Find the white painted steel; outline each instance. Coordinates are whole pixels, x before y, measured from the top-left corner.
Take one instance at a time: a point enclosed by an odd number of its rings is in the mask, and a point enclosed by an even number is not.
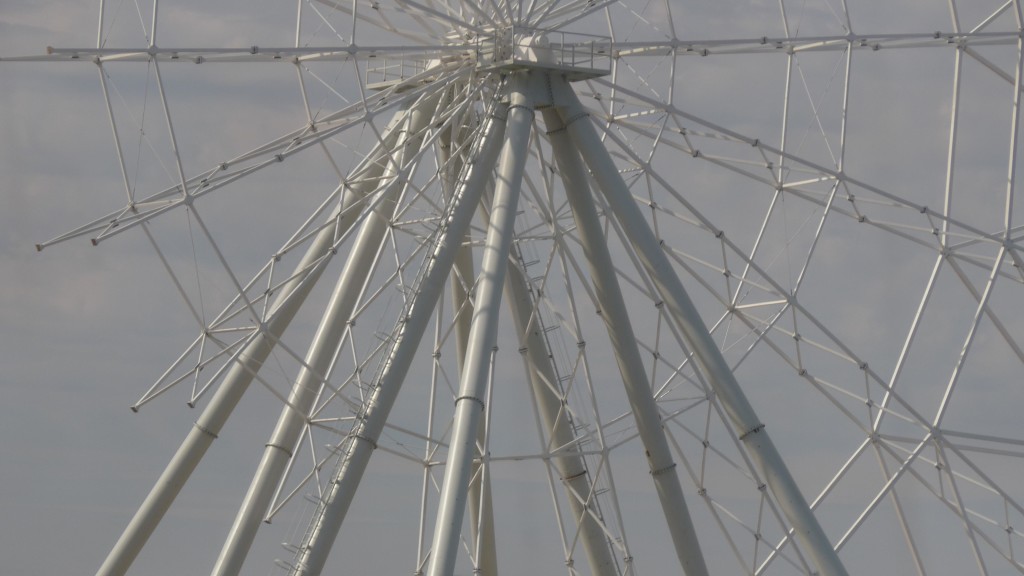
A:
[[[948,1],[934,6],[816,0],[777,4],[775,22],[743,4],[564,0],[485,0],[448,6],[417,0],[296,2],[295,46],[225,45],[222,36],[176,48],[171,42],[218,28],[179,29],[179,6],[136,4],[137,20],[102,1],[95,48],[51,48],[43,55],[2,60],[96,63],[126,204],[37,248],[84,236],[96,243],[140,227],[200,334],[133,409],[192,379],[191,405],[209,403],[99,573],[124,574],[253,380],[286,406],[214,574],[237,574],[268,503],[277,529],[303,498],[324,503],[304,537],[305,518],[286,540],[300,559],[294,573],[319,573],[348,509],[377,495],[362,475],[372,452],[387,471],[414,469],[419,485],[371,502],[383,527],[366,546],[373,523],[346,522],[363,564],[462,574],[545,560],[571,576],[643,574],[673,565],[672,542],[685,570],[759,575],[826,573],[871,572],[1022,574],[1024,497],[1016,480],[1024,443],[1011,419],[1024,352],[1019,300],[1024,283],[1019,201],[1019,132],[1024,51],[1021,3]],[[537,133],[517,149],[528,154],[509,257],[483,271],[505,272],[504,296],[514,327],[500,338],[519,341],[525,373],[507,369],[517,356],[469,334],[471,315],[488,316],[499,295],[494,281],[482,311],[467,301],[476,258],[496,247],[486,234],[491,165],[473,169],[471,189],[451,182],[467,155],[462,145],[507,75],[553,73],[551,87],[540,82],[529,106],[566,105],[573,96],[556,77],[565,72],[587,107],[544,114],[574,132]],[[254,91],[224,107],[267,106],[257,125],[295,114],[299,122],[240,153],[231,141],[223,158],[209,158],[214,141],[251,128],[190,125],[189,112],[212,113],[221,96],[208,77],[271,64],[294,67],[303,104],[290,109],[273,89]],[[289,200],[322,202],[248,285],[239,281],[231,249],[261,247],[280,222],[254,224],[252,200],[283,172]],[[416,145],[400,152],[384,118],[422,98],[440,101]],[[336,249],[348,263],[324,314],[305,305],[301,331],[283,332]],[[584,61],[610,61],[611,70],[549,68],[566,47],[532,41],[574,34],[608,34],[590,43]],[[500,64],[481,62],[483,39],[529,29],[530,48]],[[431,258],[454,195],[466,198],[457,218],[477,224],[445,239],[451,273]],[[188,220],[193,263],[165,239],[175,214]],[[241,191],[219,224],[205,208],[209,194],[225,196]],[[392,518],[399,505],[420,514],[415,543]],[[553,504],[519,506],[521,487],[540,494],[545,475]],[[428,380],[429,390],[412,387],[412,408],[395,402],[402,381]],[[311,250],[283,282],[276,260],[298,258],[297,245]],[[232,302],[210,321],[211,285]],[[213,96],[190,111],[179,88]],[[348,180],[354,193],[319,197],[339,180]],[[27,135],[47,133],[49,114],[37,114]],[[393,170],[412,156],[417,159],[400,187]],[[578,138],[585,110],[601,131]],[[930,72],[901,86],[900,67]],[[432,330],[434,351],[415,350],[425,330]],[[127,19],[142,32],[136,42],[120,34]],[[54,141],[37,158],[60,158],[62,143]],[[607,195],[588,204],[591,177]],[[309,354],[294,353],[318,324]],[[367,211],[391,212],[387,227]],[[522,439],[533,422],[539,443]],[[595,176],[578,166],[581,151]]]
[[[342,233],[357,220],[350,208],[360,200],[360,192],[364,193],[374,186],[369,178],[366,188],[346,197],[345,202],[329,220],[329,225],[319,232],[297,267],[293,278],[280,289],[262,330],[253,335],[235,357],[222,383],[145,500],[136,513],[98,571],[98,575],[114,575],[126,573],[132,563],[231,414],[280,337],[299,309],[325,268],[327,256],[338,234]],[[381,145],[363,165],[363,170],[368,170],[371,178],[378,161],[387,155],[387,150]]]
[[[452,211],[447,217],[430,255],[426,270],[411,307],[401,320],[395,344],[373,389],[373,395],[359,419],[358,425],[349,435],[342,453],[342,461],[303,542],[293,574],[312,575],[320,574],[388,416],[446,280],[498,154],[504,133],[505,106],[497,104],[480,139],[475,156],[455,199]]]
[[[467,500],[472,462],[477,455],[478,425],[484,411],[497,343],[498,312],[507,268],[520,187],[526,160],[534,113],[529,104],[533,99],[527,92],[530,85],[517,74],[510,79],[508,115],[505,140],[496,178],[496,185],[480,273],[475,283],[474,304],[465,362],[462,371],[445,473],[441,491],[429,570],[429,576],[449,576],[453,573]]]
[[[376,161],[370,164],[368,173],[351,187],[357,198],[371,194],[378,185],[383,188],[379,193],[382,198],[371,215],[365,219],[306,357],[304,366],[298,376],[261,460],[248,491],[212,573],[218,575],[238,574],[275,491],[283,476],[314,402],[322,387],[321,383],[335,357],[339,343],[346,331],[354,309],[369,280],[374,262],[394,214],[398,198],[407,185],[400,174],[423,142],[423,132],[433,115],[440,95],[425,96],[402,115],[397,128],[386,140],[394,143],[392,155],[379,154]]]
[[[333,229],[322,231],[298,269],[309,272],[304,274],[279,296],[275,310],[264,331],[256,335],[234,361],[234,365],[166,468],[97,573],[103,575],[116,575],[125,573],[213,441],[272,349],[274,342],[297,312],[302,299],[311,289],[324,267],[314,265],[333,241]]]
[[[613,262],[587,183],[587,175],[576,151],[577,147],[589,163],[603,162],[614,171],[611,159],[586,157],[588,150],[578,142],[580,137],[556,109],[545,111],[545,121],[556,159],[566,184],[567,196],[589,266],[600,314],[606,326],[622,379],[644,448],[649,468],[681,567],[687,576],[707,576],[708,571],[694,525],[680,485],[674,461],[664,432],[660,414],[636,341],[627,306],[618,283]],[[571,90],[553,78],[554,91],[559,97],[572,101],[560,88],[567,92]],[[646,224],[641,220],[623,222],[627,228]],[[569,106],[568,116],[572,118],[581,111],[577,106]],[[594,176],[601,187],[610,185],[599,174]]]
[[[789,521],[793,523],[797,538],[808,550],[822,574],[833,576],[844,576],[846,571],[767,433],[764,425],[758,418],[664,253],[658,239],[649,228],[632,199],[626,186],[590,122],[589,116],[565,83],[555,83],[554,90],[571,102],[561,114],[573,143],[578,149],[613,212],[636,249],[646,270],[655,284],[677,326],[682,330],[703,372],[719,397],[737,433],[763,473],[767,484]]]
[[[472,474],[480,479],[470,485],[469,496],[471,518],[472,542],[476,543],[476,563],[482,574],[498,574],[497,553],[490,476],[480,473],[480,460],[474,460]],[[474,273],[473,251],[470,246],[471,238],[467,235],[456,256],[449,282],[450,301],[454,318],[456,357],[460,380],[465,361],[473,309],[473,303],[469,293]],[[439,154],[444,172],[442,184],[446,198],[454,197],[458,177],[464,166],[461,155],[452,156],[453,149],[465,146],[471,127],[461,123],[452,127],[442,135],[442,146]],[[424,468],[424,494],[421,506],[426,507],[429,479],[429,467]],[[485,446],[487,426],[480,426],[477,441],[481,446]],[[426,517],[421,522],[421,544],[426,542]],[[424,557],[422,548],[417,555],[418,559]],[[430,457],[428,445],[426,458]],[[479,212],[483,214],[483,202]],[[476,122],[471,117],[468,122]]]
[[[599,576],[615,576],[619,573],[614,554],[609,544],[609,538],[603,527],[596,505],[595,484],[579,449],[569,416],[563,408],[564,397],[556,394],[559,384],[552,361],[553,354],[544,337],[527,279],[519,267],[510,264],[505,283],[505,295],[520,342],[520,351],[524,356],[532,397],[538,407],[544,430],[551,436],[548,444],[557,450],[550,458],[564,486],[570,511],[579,531],[579,538],[592,574]]]

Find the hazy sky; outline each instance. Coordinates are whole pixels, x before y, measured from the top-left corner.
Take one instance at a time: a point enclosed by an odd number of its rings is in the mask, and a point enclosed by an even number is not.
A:
[[[898,381],[901,397],[883,430],[894,449],[909,452],[928,430],[913,418],[930,421],[940,413],[950,446],[932,441],[900,480],[902,502],[929,575],[980,572],[955,511],[959,501],[972,510],[972,533],[989,574],[1012,573],[999,551],[1023,543],[1004,526],[1024,526],[1021,453],[1023,307],[1020,208],[1011,161],[1013,90],[1006,78],[1020,64],[1014,44],[974,45],[965,59],[956,92],[954,49],[923,36],[925,47],[871,50],[869,38],[850,60],[847,103],[845,51],[811,52],[793,60],[788,112],[783,118],[787,58],[782,51],[685,57],[671,76],[667,58],[639,58],[619,65],[618,127],[608,138],[635,195],[661,209],[657,220],[681,274],[804,490],[813,499],[864,439],[871,420],[865,401],[882,402],[884,381]],[[188,390],[176,388],[135,414],[129,409],[197,334],[197,323],[139,228],[91,247],[87,236],[36,252],[34,245],[124,206],[126,195],[96,67],[88,62],[0,62],[0,405],[0,553],[4,573],[52,575],[95,571],[204,405],[190,411]],[[308,124],[294,67],[286,63],[170,64],[160,66],[186,178]],[[388,119],[384,113],[330,143],[334,165],[313,149],[205,197],[198,205],[220,249],[244,282],[268,259],[352,167]],[[211,566],[281,404],[256,383],[135,564],[139,575],[202,573]],[[663,346],[667,361],[647,365],[655,385],[667,384],[662,411],[691,410],[677,420],[682,482],[711,554],[731,557],[697,491],[708,487],[723,509],[757,500],[744,468],[720,416],[702,398],[688,366],[673,378],[667,365],[683,357],[662,325],[620,243],[613,241],[642,347]],[[615,4],[610,14],[617,40],[783,38],[782,4],[792,37],[845,35],[842,2],[825,0],[797,3],[671,0],[672,27],[664,3],[639,3],[632,13]],[[580,410],[581,422],[600,404],[608,434],[625,440],[616,481],[626,506],[624,524],[654,517],[653,527],[629,528],[640,575],[676,572],[638,443],[615,417],[626,410],[599,319],[580,287],[580,321],[592,343],[590,383],[608,396]],[[414,537],[419,510],[397,500],[418,497],[422,472],[400,458],[378,458],[345,528],[340,564],[356,572],[411,569],[415,551],[389,542]],[[143,196],[175,184],[177,173],[153,69],[143,62],[106,64],[130,184]],[[199,2],[162,3],[156,44],[162,47],[294,46],[294,2],[205,6]],[[494,466],[500,504],[513,511],[499,528],[508,567],[559,574],[561,551],[549,522],[550,496],[540,463]],[[0,57],[42,55],[48,47],[94,47],[98,3],[6,1],[0,12]],[[234,291],[194,219],[178,209],[158,218],[151,230],[203,317],[221,308]],[[953,32],[947,2],[847,1],[855,34]],[[862,456],[824,509],[828,534],[836,541],[885,482],[879,467],[899,467],[894,453]],[[312,113],[319,119],[359,97],[351,64],[310,65],[303,73]],[[495,405],[495,422],[512,430],[493,442],[499,457],[536,452],[535,423],[524,388]],[[851,572],[880,569],[870,556],[882,542],[904,547],[889,499],[843,551]],[[290,556],[278,543],[301,536],[309,506],[299,505],[262,532],[246,574],[274,573],[273,558]],[[141,46],[152,7],[108,7],[108,46]],[[348,43],[348,19],[337,16],[318,22],[307,9],[303,42],[317,46]],[[360,326],[387,333],[402,296],[392,287],[361,318]],[[496,382],[520,384],[518,345],[505,327]],[[979,0],[957,4],[961,30],[973,29],[1003,4]],[[268,363],[267,383],[283,395],[298,365],[283,353]],[[410,392],[394,413],[423,428],[423,387]],[[285,342],[302,355],[318,316],[306,310]],[[613,94],[607,79],[576,89],[590,105],[605,106]],[[754,336],[798,286],[800,308],[787,310],[762,340]],[[394,37],[368,26],[356,33],[360,46],[388,44]],[[995,34],[1020,29],[1010,8],[984,29]],[[773,202],[772,178],[781,162],[793,188]],[[905,362],[899,359],[924,293],[928,302]],[[754,328],[727,314],[722,300],[737,296]],[[651,162],[653,179],[631,170],[628,148]],[[910,555],[893,551],[892,573],[913,573]],[[940,235],[953,251],[927,289],[938,256]],[[702,473],[701,434],[720,450]],[[552,287],[550,303],[571,319],[567,295]],[[575,337],[565,328],[551,336],[572,353],[577,355]],[[604,16],[577,24],[579,30],[608,33]],[[746,260],[756,263],[738,297],[734,278],[744,273]],[[736,573],[736,563],[715,558],[716,573]],[[429,361],[414,367],[412,380],[429,380]],[[958,111],[951,171],[949,141],[953,109]],[[830,205],[830,190],[839,172],[847,179]],[[534,195],[546,178],[533,158]],[[934,464],[942,459],[961,476],[943,475]],[[949,381],[958,382],[947,409],[942,408]],[[725,245],[701,219],[727,232]],[[390,449],[414,439],[393,433]],[[414,226],[397,251],[407,257]],[[785,136],[787,159],[773,152]],[[666,127],[656,145],[649,130]],[[429,183],[429,165],[415,179]],[[399,26],[419,25],[395,14]],[[730,527],[736,539],[753,535]]]

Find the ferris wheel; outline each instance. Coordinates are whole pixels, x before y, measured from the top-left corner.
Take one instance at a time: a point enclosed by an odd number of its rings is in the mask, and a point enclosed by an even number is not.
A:
[[[194,409],[195,422],[102,564],[98,574],[127,574],[146,546],[161,546],[158,526],[230,419],[257,419],[265,435],[251,439],[251,469],[236,477],[237,510],[209,567],[213,574],[409,573],[436,576],[533,572],[613,576],[656,574],[1023,574],[1024,434],[1018,422],[1024,399],[1024,210],[1016,201],[1024,47],[1021,3],[1013,0],[921,4],[828,0],[705,3],[686,0],[305,0],[221,8],[156,0],[152,3],[100,2],[95,46],[66,46],[56,37],[45,55],[3,59],[71,63],[94,68],[112,140],[108,170],[120,180],[119,199],[68,232],[37,244],[41,258],[61,258],[61,243],[86,241],[115,250],[127,240],[153,249],[146,274],[163,273],[191,335],[131,405],[140,417],[177,400]],[[256,394],[267,402],[255,417],[241,398]]]

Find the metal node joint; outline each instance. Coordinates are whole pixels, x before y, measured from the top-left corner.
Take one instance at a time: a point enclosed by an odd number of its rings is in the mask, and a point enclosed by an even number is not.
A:
[[[748,436],[759,433],[765,429],[765,425],[762,423],[748,430],[739,436],[739,438],[741,441],[745,440]]]
[[[655,470],[651,470],[650,474],[655,477],[666,473],[676,468],[677,465],[674,461],[667,466]]]
[[[271,448],[279,450],[285,454],[286,454],[288,458],[292,458],[293,454],[291,450],[279,444],[269,443],[264,445],[267,448]]]
[[[581,111],[565,118],[564,117],[563,128],[567,129],[578,120],[589,117],[591,115],[584,110]]]
[[[476,402],[482,409],[485,407],[485,403],[480,399],[476,397],[472,396],[460,396],[455,399],[455,404],[458,405],[461,401],[466,400],[470,400]]]
[[[197,422],[195,422],[194,427],[202,433],[214,439],[215,439],[219,436],[216,433],[205,427]]]
[[[515,109],[521,109],[527,111],[531,117],[535,117],[535,111],[533,107],[528,105],[522,104],[513,104],[509,106],[509,114]]]

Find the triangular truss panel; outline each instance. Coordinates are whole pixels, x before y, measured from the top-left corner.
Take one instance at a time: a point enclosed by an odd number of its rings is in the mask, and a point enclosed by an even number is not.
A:
[[[98,337],[65,352],[81,386],[63,388],[60,402],[85,407],[77,389],[96,389],[97,360],[125,367],[124,395],[138,416],[124,431],[152,422],[162,440],[180,402],[189,407],[184,440],[165,467],[143,448],[111,467],[124,482],[163,471],[138,510],[97,525],[95,532],[115,543],[99,574],[267,571],[290,574],[408,572],[433,576],[521,572],[611,576],[650,574],[1023,574],[1019,374],[1024,363],[1022,203],[1018,201],[1022,61],[1020,8],[1009,2],[952,2],[930,6],[829,1],[768,4],[614,0],[308,1],[279,6],[105,3],[85,35],[42,20],[52,47],[26,56],[0,49],[0,74],[21,65],[38,103],[4,81],[0,107],[18,147],[4,146],[3,172],[20,192],[12,205],[53,215],[31,240],[46,258],[72,257],[71,280],[39,282],[38,294],[18,283],[44,273],[12,267],[19,299],[54,303],[38,322],[17,321],[28,341],[78,315]],[[111,336],[154,339],[155,354],[135,354],[137,340],[98,350]],[[18,11],[12,39],[36,35],[28,8]],[[16,341],[18,376],[37,356]],[[77,311],[68,286],[80,287],[94,300]],[[63,573],[57,558],[37,552],[44,572]],[[149,383],[134,382],[138,364],[152,365]],[[104,435],[83,415],[80,436]],[[188,555],[167,546],[188,532]],[[92,243],[103,252],[80,257],[78,246]],[[69,70],[59,81],[34,70]],[[11,216],[11,231],[30,227]]]

